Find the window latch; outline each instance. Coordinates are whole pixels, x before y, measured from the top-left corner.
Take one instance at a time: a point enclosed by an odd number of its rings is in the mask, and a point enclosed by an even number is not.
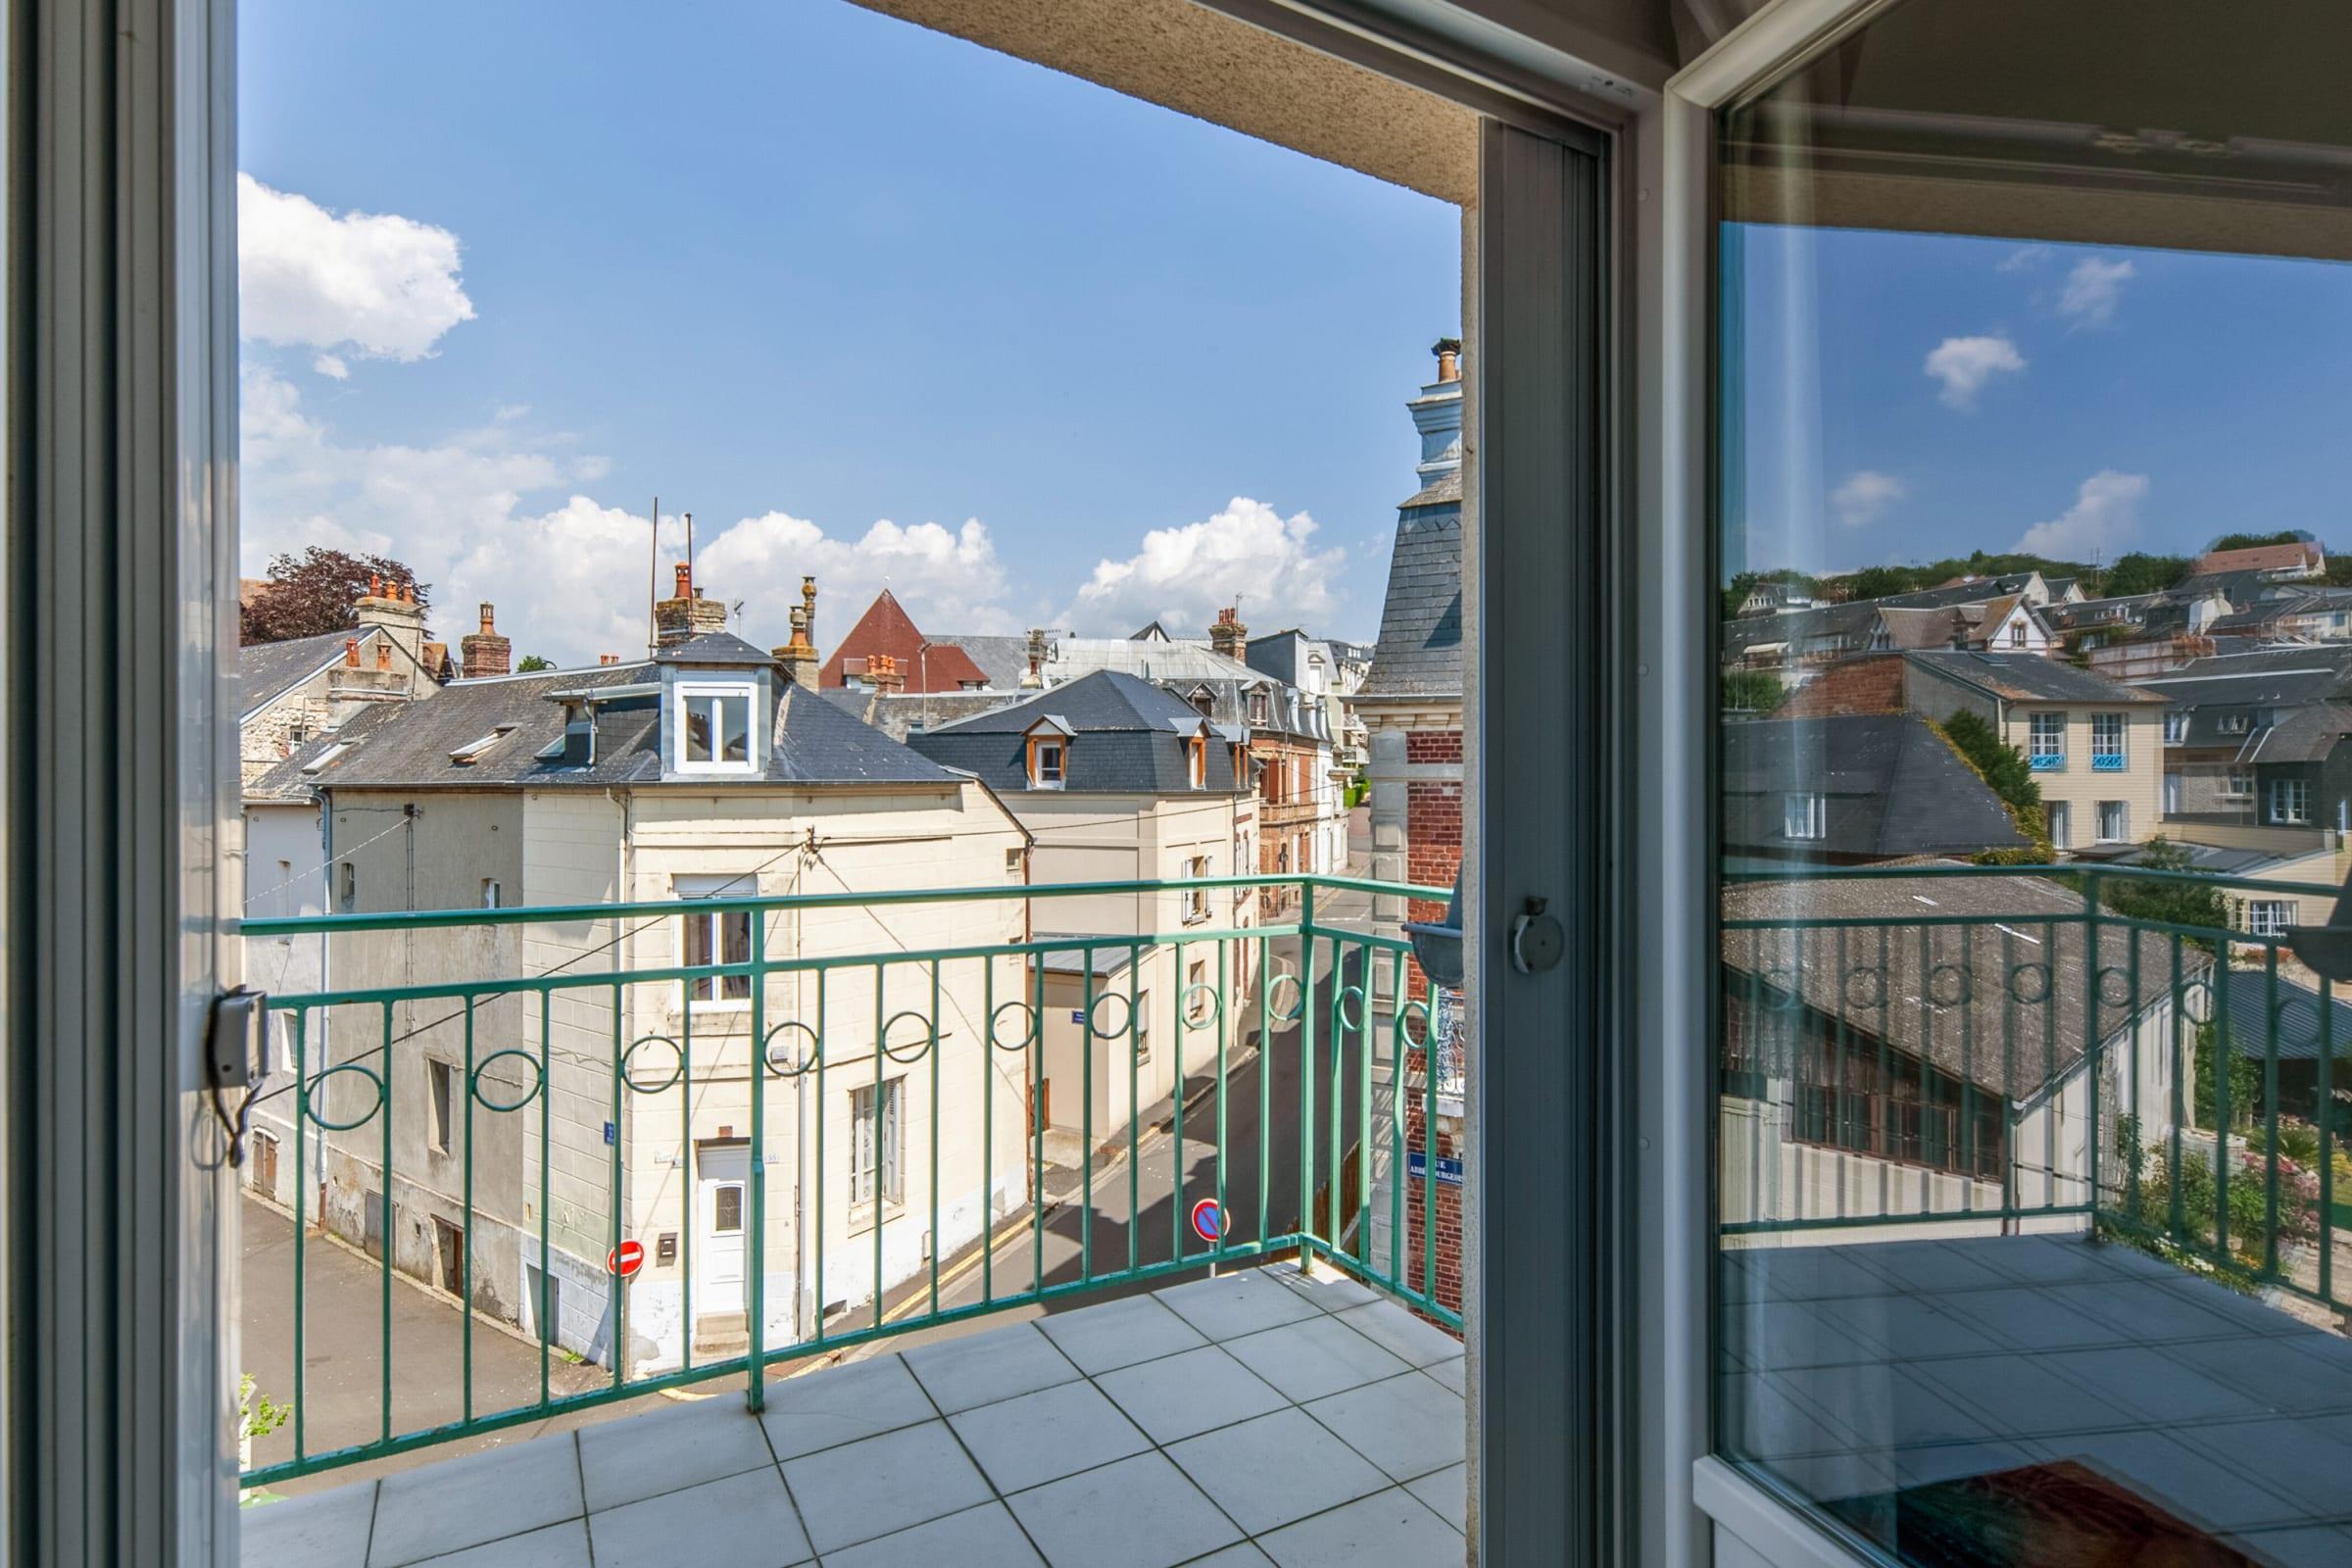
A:
[[[1509,954],[1512,964],[1521,974],[1532,975],[1545,973],[1558,965],[1564,954],[1565,932],[1559,920],[1546,912],[1547,901],[1540,898],[1528,898],[1523,912],[1513,918],[1508,931]]]

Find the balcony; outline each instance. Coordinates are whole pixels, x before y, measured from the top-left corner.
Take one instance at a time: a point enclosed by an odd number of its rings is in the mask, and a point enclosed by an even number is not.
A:
[[[2093,753],[2091,760],[2092,772],[2122,772],[2127,770],[2127,756],[2121,753]]]
[[[2036,753],[2030,757],[2030,769],[2035,773],[2064,771],[2066,766],[2066,756],[2062,753]]]
[[[1726,1186],[1718,1392],[1726,1451],[1883,1545],[1910,1540],[1940,1510],[2113,1512],[2146,1544],[2178,1526],[2273,1564],[2352,1561],[2342,1494],[2352,1456],[2346,1178],[2339,1062],[2352,1055],[2352,1012],[2336,986],[2300,966],[2283,931],[2254,935],[2224,926],[2232,897],[2332,899],[2333,888],[2237,883],[2184,872],[1943,865],[1756,872],[1725,887],[1725,1057],[1718,1101]]]
[[[1244,878],[323,916],[246,923],[248,937],[317,940],[332,988],[269,999],[282,1068],[256,1097],[248,1148],[245,1365],[261,1397],[245,1484],[285,1498],[247,1510],[245,1560],[347,1564],[663,1561],[686,1539],[702,1560],[873,1563],[933,1559],[1068,1564],[1262,1560],[1423,1563],[1459,1559],[1464,1509],[1461,1321],[1440,1293],[1441,1187],[1457,1184],[1458,1002],[1409,1001],[1402,937],[1313,922],[1318,897],[1443,898],[1438,890],[1330,878]],[[1293,922],[1074,935],[1089,905],[1181,910],[1280,881],[1306,915]]]
[[[769,1386],[756,1413],[738,1389],[574,1432],[562,1432],[247,1511],[244,1561],[332,1568],[674,1562],[856,1565],[1031,1564],[1325,1563],[1415,1568],[1461,1559],[1465,1509],[1461,1343],[1343,1274],[1275,1263],[815,1370]]]

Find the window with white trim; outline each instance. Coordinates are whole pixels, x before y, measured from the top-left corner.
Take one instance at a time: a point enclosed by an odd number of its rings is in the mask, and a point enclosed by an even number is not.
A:
[[[2125,714],[2118,712],[2097,712],[2091,718],[2093,757],[2123,757],[2126,753],[2127,720]]]
[[[2036,711],[2030,716],[2030,756],[2035,759],[2064,758],[2066,716],[2063,712]]]
[[[757,687],[738,683],[678,682],[674,697],[673,771],[684,773],[749,773],[755,766],[751,727]]]
[[[1206,742],[1204,737],[1195,735],[1186,741],[1187,752],[1188,783],[1192,789],[1199,790],[1205,787],[1206,777]]]
[[[1209,895],[1207,889],[1197,884],[1210,876],[1210,859],[1205,856],[1189,858],[1185,864],[1185,877],[1194,884],[1186,889],[1184,921],[1188,924],[1205,921],[1209,915]]]
[[[2274,779],[2270,787],[2270,821],[2276,824],[2301,825],[2310,822],[2310,787],[2308,779]]]
[[[1816,841],[1826,837],[1826,802],[1818,791],[1787,795],[1784,804],[1784,838],[1794,841]]]
[[[2130,837],[2129,804],[2121,801],[2102,801],[2097,804],[2097,840],[2102,843],[2127,842]]]
[[[2175,709],[2167,711],[2165,718],[2165,730],[2164,737],[2167,744],[2183,744],[2187,737],[2189,714],[2186,709]]]
[[[739,908],[689,909],[679,916],[679,963],[687,967],[750,963],[752,911]],[[748,974],[691,976],[682,983],[683,1000],[697,1008],[736,1008],[748,1006],[753,984]],[[673,893],[687,903],[728,897],[751,897],[757,890],[755,880],[747,876],[673,877]]]
[[[2045,808],[2048,832],[2053,847],[2057,849],[2072,848],[2071,804],[2064,801],[2048,802]]]
[[[2242,800],[2251,798],[2254,790],[2254,777],[2251,769],[2231,768],[2226,771],[2224,793],[2226,798]]]
[[[871,1215],[878,1185],[883,1202],[894,1205],[904,1202],[903,1139],[902,1117],[905,1081],[904,1076],[887,1079],[879,1085],[880,1104],[877,1116],[877,1086],[869,1085],[851,1091],[850,1201],[854,1218]]]
[[[2289,900],[2255,900],[2246,903],[2244,928],[2249,934],[2264,937],[2278,937],[2284,935],[2292,920],[2292,906]]]
[[[1030,751],[1030,785],[1042,789],[1061,789],[1065,787],[1066,746],[1060,739],[1038,739],[1033,742]]]
[[[2022,619],[2012,620],[2009,630],[2009,645],[2014,648],[2023,648],[2027,645],[2028,628]]]

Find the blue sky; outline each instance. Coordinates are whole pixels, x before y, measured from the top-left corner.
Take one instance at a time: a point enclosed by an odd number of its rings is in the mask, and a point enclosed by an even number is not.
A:
[[[785,592],[809,568],[821,575],[820,631],[838,634],[885,576],[932,631],[1006,631],[1040,623],[1113,632],[1159,613],[1197,624],[1238,590],[1250,624],[1373,634],[1397,501],[1412,490],[1416,443],[1402,404],[1431,372],[1430,342],[1460,327],[1459,215],[1449,206],[843,4],[320,6],[308,0],[245,0],[240,44],[246,345],[245,565],[314,541],[408,558],[430,583],[451,636],[490,598],[518,649],[573,661],[643,646],[646,509],[692,510],[708,591],[747,601],[745,634],[781,642]]]
[[[1739,422],[1745,435],[1745,548],[1736,525],[1726,543],[1726,570],[1745,564],[1836,569],[2033,546],[2077,560],[2136,550],[2192,555],[2221,533],[2303,528],[2351,550],[2352,445],[2343,418],[2352,402],[2352,269],[2333,264],[1876,232],[1743,228],[1727,235],[1727,274],[1745,321]]]

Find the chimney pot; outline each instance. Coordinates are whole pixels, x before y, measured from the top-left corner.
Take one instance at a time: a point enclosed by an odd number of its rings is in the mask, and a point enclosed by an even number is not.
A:
[[[484,602],[479,607],[479,629],[483,636],[495,635],[494,614],[494,607],[492,603]]]
[[[381,670],[390,670],[392,662],[391,657],[392,651],[389,643],[379,641],[376,646],[376,669]]]
[[[344,662],[347,666],[356,667],[360,664],[358,650],[358,640],[354,638],[347,638],[345,645],[345,657]]]
[[[684,599],[693,597],[692,569],[690,564],[682,563],[675,565],[674,574],[675,598]]]
[[[369,577],[369,597],[380,597],[382,593],[382,578],[380,573],[371,573]]]

